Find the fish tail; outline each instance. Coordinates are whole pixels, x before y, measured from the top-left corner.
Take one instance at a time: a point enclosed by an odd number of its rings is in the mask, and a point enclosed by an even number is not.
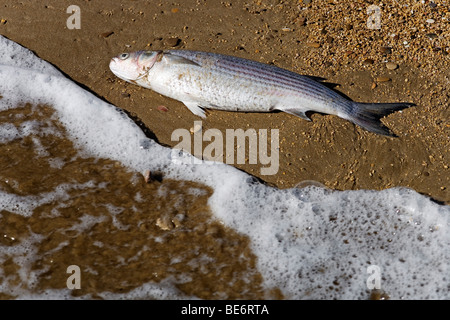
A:
[[[364,103],[352,102],[352,110],[348,115],[348,119],[359,126],[371,132],[387,136],[395,137],[396,135],[391,132],[389,128],[384,125],[380,120],[381,118],[390,114],[396,111],[404,109],[416,105],[412,103]]]

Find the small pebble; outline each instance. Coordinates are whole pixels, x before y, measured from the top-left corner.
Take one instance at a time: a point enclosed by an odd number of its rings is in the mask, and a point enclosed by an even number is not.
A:
[[[371,87],[372,90],[376,88],[377,86],[376,82],[372,82]]]
[[[397,64],[393,62],[387,62],[386,65],[387,69],[392,70],[394,70],[398,68],[398,64]]]
[[[307,43],[308,46],[314,48],[318,48],[320,47],[320,43],[316,42],[311,42],[313,43]]]
[[[350,50],[348,52],[347,50],[344,54],[345,57],[347,57],[351,55],[353,55],[354,52]]]
[[[148,183],[151,179],[151,174],[150,170],[146,170],[143,175],[144,177],[145,182]]]
[[[436,21],[433,19],[427,19],[426,22],[430,24],[434,23]]]
[[[163,112],[167,112],[168,110],[168,108],[162,105],[161,105],[157,107],[158,110]]]
[[[103,38],[107,38],[113,34],[115,33],[112,31],[109,32],[105,32],[100,34]]]
[[[376,82],[387,82],[391,80],[391,78],[387,77],[377,77],[376,80]]]
[[[171,38],[169,38],[165,40],[164,44],[169,47],[175,47],[179,45],[181,41],[179,38],[173,37]]]
[[[149,170],[145,170],[145,171],[143,174],[144,179],[146,183],[161,182],[162,182],[163,178],[163,174],[160,172],[156,171],[152,172]]]
[[[374,60],[369,58],[370,59],[365,59],[363,62],[363,64],[368,65],[370,65],[374,63]]]
[[[390,54],[392,53],[392,49],[389,47],[384,46],[380,48],[380,52],[383,54]]]
[[[158,218],[156,221],[156,225],[161,229],[165,231],[171,230],[175,227],[172,221],[170,221],[168,217],[164,217],[162,218]]]
[[[283,32],[289,32],[293,30],[287,27],[285,27],[281,29]]]

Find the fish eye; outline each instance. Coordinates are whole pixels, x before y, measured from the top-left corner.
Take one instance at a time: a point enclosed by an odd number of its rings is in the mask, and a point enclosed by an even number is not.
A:
[[[124,60],[128,58],[129,56],[129,54],[127,53],[123,53],[121,54],[120,54],[119,58],[122,60]]]

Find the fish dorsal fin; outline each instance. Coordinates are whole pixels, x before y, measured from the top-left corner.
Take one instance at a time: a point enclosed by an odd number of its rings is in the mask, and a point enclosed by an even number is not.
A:
[[[186,64],[191,65],[200,66],[199,64],[191,60],[175,54],[167,52],[164,52],[163,55],[162,60],[163,60],[168,64]]]

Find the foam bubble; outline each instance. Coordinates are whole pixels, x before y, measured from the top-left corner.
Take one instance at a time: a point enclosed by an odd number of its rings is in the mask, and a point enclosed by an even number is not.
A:
[[[327,193],[317,188],[305,188],[300,193],[295,190],[265,192],[263,206],[260,201],[261,191],[250,188],[245,193],[245,199],[254,199],[250,203],[241,199],[231,199],[232,212],[239,211],[246,219],[237,219],[226,212],[215,206],[215,213],[234,228],[251,236],[254,249],[259,258],[259,267],[266,276],[267,284],[281,286],[288,298],[340,298],[344,299],[367,298],[366,284],[368,267],[372,265],[379,266],[383,277],[382,288],[393,298],[425,298],[434,299],[448,297],[449,273],[448,263],[450,238],[448,231],[450,224],[448,207],[440,207],[411,190],[403,189],[392,189],[379,192],[371,191],[335,192]],[[305,194],[307,201],[300,200]],[[259,204],[260,210],[254,210]]]
[[[8,123],[0,125],[0,142],[1,144],[5,144],[9,142],[19,138],[20,134],[16,127],[12,124],[11,123]]]
[[[0,41],[2,48],[0,51],[0,64],[23,68],[31,70],[35,70],[48,75],[62,75],[59,71],[49,63],[37,58],[34,53],[27,49],[12,41],[8,40],[1,35]]]

